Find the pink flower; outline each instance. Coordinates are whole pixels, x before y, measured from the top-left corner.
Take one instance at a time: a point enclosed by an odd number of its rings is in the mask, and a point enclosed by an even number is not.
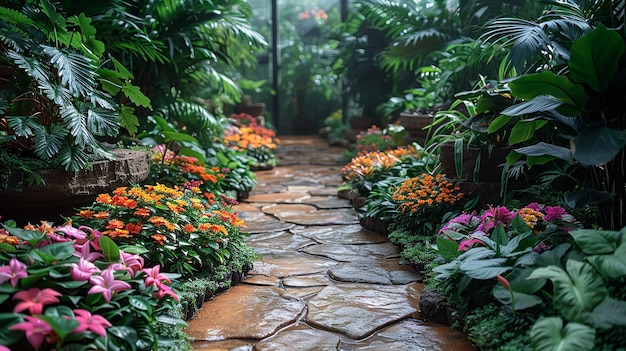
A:
[[[180,301],[178,297],[170,287],[160,282],[156,283],[155,282],[155,286],[159,289],[153,294],[159,299],[163,299],[165,296],[169,296],[173,297],[176,301]]]
[[[537,211],[542,211],[540,210],[544,207],[536,202],[533,202],[524,207]]]
[[[115,263],[110,266],[114,270],[127,270],[130,275],[134,276],[135,273],[143,268],[144,260],[141,256],[124,252],[124,251],[120,250],[120,259],[121,263]]]
[[[74,263],[70,265],[72,268],[71,274],[73,279],[76,281],[86,281],[91,277],[93,273],[100,271],[94,264],[85,259],[86,258],[81,257],[78,264]]]
[[[106,337],[106,328],[111,327],[111,323],[106,319],[99,315],[92,315],[89,311],[80,309],[74,310],[75,318],[81,324],[73,332],[78,333],[89,330],[101,336]]]
[[[26,338],[35,350],[39,350],[40,347],[44,340],[44,338],[47,339],[48,343],[53,343],[56,339],[56,335],[54,335],[52,328],[44,321],[38,318],[29,316],[23,316],[27,320],[24,322],[22,322],[9,327],[9,330],[21,330],[25,332]]]
[[[533,246],[533,251],[539,253],[539,254],[547,250],[548,249],[547,245],[543,242],[541,242],[534,247]]]
[[[110,267],[101,272],[100,276],[93,276],[88,279],[94,286],[89,289],[88,294],[101,293],[106,301],[110,302],[112,295],[116,292],[131,289],[131,286],[127,283],[120,280],[114,280],[114,272]]]
[[[18,300],[23,301],[17,304],[13,310],[14,314],[28,309],[29,313],[32,315],[43,314],[43,306],[59,302],[57,297],[63,295],[60,293],[50,288],[40,289],[35,287],[27,290],[23,290],[18,292],[13,296],[13,300]]]
[[[507,279],[502,276],[499,274],[497,274],[496,277],[499,282],[508,290],[510,290],[510,285]]]
[[[87,238],[87,234],[83,231],[70,225],[65,225],[61,227],[56,227],[55,230],[63,233],[68,237],[75,239],[80,242],[84,242]]]
[[[0,345],[0,351],[11,351],[8,347]],[[1,215],[0,217],[1,219]]]
[[[4,284],[6,281],[10,280],[12,286],[15,287],[20,279],[29,276],[26,270],[27,266],[23,263],[15,258],[12,258],[10,261],[8,266],[4,266],[0,267],[0,284]]]
[[[157,284],[157,287],[163,282],[171,283],[171,280],[166,276],[160,273],[160,265],[156,265],[155,267],[151,268],[142,269],[142,272],[146,273],[149,276],[145,278],[145,283],[146,287],[148,287],[154,284]]]
[[[104,258],[103,254],[102,254],[98,252],[91,252],[91,245],[94,243],[91,241],[86,241],[86,242],[81,245],[82,244],[74,244],[74,247],[76,251],[73,255],[84,259],[90,262],[94,262],[98,259]]]
[[[460,242],[458,249],[458,251],[462,251],[465,250],[472,248],[475,244],[479,244],[484,245],[484,242],[479,239],[475,238],[469,238],[471,239],[464,240]]]

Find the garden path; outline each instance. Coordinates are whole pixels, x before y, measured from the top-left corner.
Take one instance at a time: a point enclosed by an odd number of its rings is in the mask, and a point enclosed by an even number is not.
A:
[[[349,201],[337,198],[337,188],[341,183],[339,172],[342,162],[343,148],[330,147],[319,137],[281,137],[280,165],[272,170],[257,172],[258,185],[248,198],[236,207],[250,235],[247,243],[260,255],[253,268],[241,283],[208,301],[189,323],[188,333],[192,337],[194,350],[278,350],[401,350],[422,351],[452,350],[456,351],[475,350],[464,335],[445,326],[424,322],[420,317],[418,304],[422,286],[420,279],[411,266],[399,264],[399,249],[383,236],[361,229],[356,214]]]

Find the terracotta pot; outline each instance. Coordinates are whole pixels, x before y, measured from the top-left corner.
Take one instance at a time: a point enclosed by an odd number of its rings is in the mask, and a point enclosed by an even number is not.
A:
[[[494,148],[490,154],[488,150],[471,147],[466,147],[463,151],[461,179],[467,182],[473,182],[500,183],[503,169],[502,164],[506,163],[506,157],[509,153],[511,149],[503,148]],[[457,178],[457,173],[455,164],[454,143],[445,143],[440,146],[439,153],[439,159],[445,174],[451,178]],[[478,179],[474,179],[474,170],[480,156],[480,166],[478,170]]]

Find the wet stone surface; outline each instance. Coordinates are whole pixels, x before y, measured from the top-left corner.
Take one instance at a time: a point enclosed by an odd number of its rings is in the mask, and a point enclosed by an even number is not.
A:
[[[207,301],[189,322],[188,332],[193,341],[194,350],[267,351],[351,351],[355,350],[446,351],[475,351],[465,335],[444,326],[421,321],[418,309],[422,289],[421,278],[412,267],[399,263],[399,250],[385,237],[363,229],[358,223],[357,214],[348,201],[337,197],[337,187],[342,183],[339,173],[343,160],[344,149],[330,146],[318,137],[282,137],[278,153],[280,164],[272,170],[257,172],[258,187],[234,208],[246,222],[247,242],[258,255],[257,261],[241,283]]]

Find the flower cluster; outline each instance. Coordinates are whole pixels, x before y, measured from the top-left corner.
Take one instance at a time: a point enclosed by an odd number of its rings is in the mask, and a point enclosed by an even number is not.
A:
[[[204,193],[221,193],[223,180],[224,180],[229,169],[221,170],[217,167],[208,167],[193,156],[178,155],[172,151],[165,148],[165,145],[161,145],[154,148],[151,165],[150,178],[166,185],[179,185],[184,188],[195,190],[199,189]]]
[[[171,279],[159,271],[160,266],[150,267],[145,265],[142,257],[121,250],[101,232],[88,227],[75,227],[69,224],[53,228],[47,221],[38,226],[29,225],[23,229],[9,226],[0,230],[0,234],[5,240],[0,246],[0,323],[13,333],[0,333],[0,344],[8,346],[15,350],[82,349],[107,349],[106,344],[119,349],[128,344],[151,346],[137,348],[144,350],[149,349],[158,337],[156,330],[157,317],[167,314],[178,297],[170,287]],[[125,328],[126,332],[122,334],[117,332]]]
[[[122,187],[115,190],[112,195],[100,194],[92,206],[81,209],[79,213],[72,218],[75,223],[104,229],[102,233],[118,242],[124,247],[132,247],[134,251],[142,254],[148,264],[158,264],[166,270],[189,276],[200,267],[210,269],[226,260],[222,251],[228,247],[229,239],[241,240],[240,230],[244,223],[231,208],[235,200],[222,196],[220,200],[212,193],[205,193],[203,198],[198,189],[185,189],[158,184],[153,185]]]
[[[276,162],[275,151],[280,141],[276,136],[274,131],[259,124],[255,118],[246,114],[235,114],[230,117],[235,122],[233,126],[225,130],[224,143],[226,146],[236,151],[243,152],[255,159],[259,164],[268,163],[275,165]]]
[[[463,196],[463,194],[458,186],[446,179],[441,173],[434,176],[425,173],[420,176],[411,178],[403,182],[394,192],[392,196],[393,201],[397,203],[399,211],[406,214],[411,213],[419,213],[423,208],[431,206],[448,205],[453,205],[459,201]]]
[[[298,18],[301,20],[309,19],[312,18],[318,20],[326,20],[328,19],[328,15],[324,10],[317,8],[319,9],[310,9],[303,11],[298,14]]]
[[[376,126],[372,126],[365,131],[359,133],[356,137],[356,143],[355,147],[358,155],[361,155],[376,151],[383,151],[388,150],[394,148],[394,144],[390,136],[384,133],[385,132]]]
[[[468,249],[476,245],[484,244],[481,238],[489,237],[497,226],[502,225],[509,237],[513,235],[515,230],[512,221],[518,216],[535,235],[543,237],[539,244],[535,247],[535,251],[541,252],[548,247],[546,243],[554,235],[567,232],[576,229],[578,225],[577,220],[562,207],[542,205],[534,202],[520,209],[509,209],[504,206],[491,207],[478,213],[463,213],[447,222],[439,232],[440,236],[460,242],[459,251]]]
[[[343,179],[348,182],[354,182],[366,179],[378,178],[383,176],[386,177],[392,175],[387,172],[407,158],[419,158],[419,153],[413,146],[408,147],[398,147],[400,148],[384,151],[373,151],[361,154],[355,157],[347,164],[340,171]]]

